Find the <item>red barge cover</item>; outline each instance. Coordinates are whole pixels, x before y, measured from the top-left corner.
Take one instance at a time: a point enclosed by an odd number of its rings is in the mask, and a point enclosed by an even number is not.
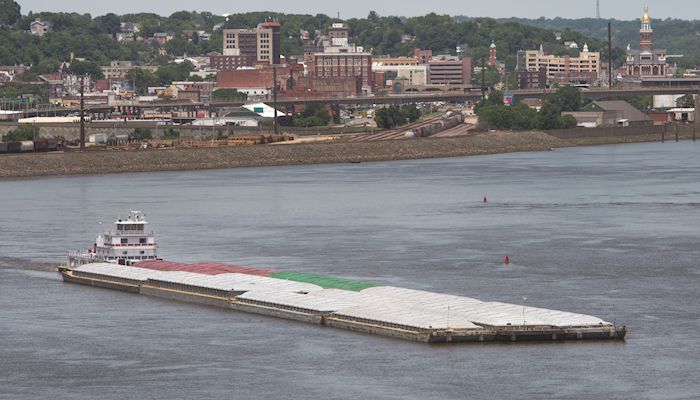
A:
[[[231,264],[227,264],[215,262],[203,262],[190,264],[173,262],[162,260],[139,261],[136,266],[140,268],[163,271],[179,271],[197,273],[207,275],[217,275],[229,273],[236,273],[259,276],[266,276],[274,272],[273,271],[259,268],[247,267]]]

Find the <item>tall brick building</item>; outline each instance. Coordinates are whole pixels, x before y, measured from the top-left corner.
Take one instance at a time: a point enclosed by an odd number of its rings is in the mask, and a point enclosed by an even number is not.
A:
[[[343,77],[360,77],[362,82],[362,86],[367,88],[372,87],[373,82],[372,69],[372,56],[368,53],[349,53],[339,52],[335,53],[325,52],[323,53],[315,53],[313,65],[311,71],[311,76],[326,78]]]
[[[211,56],[211,62],[212,66],[219,71],[233,70],[242,66],[250,66],[264,64],[272,65],[280,64],[281,52],[281,41],[280,34],[281,24],[275,21],[260,23],[256,29],[227,29],[223,30],[223,52],[221,55]]]

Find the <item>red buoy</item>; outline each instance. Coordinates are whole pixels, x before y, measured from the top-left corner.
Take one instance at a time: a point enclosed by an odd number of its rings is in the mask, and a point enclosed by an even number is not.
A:
[[[483,203],[488,203],[488,201],[487,197],[484,197],[483,199]]]
[[[509,265],[510,261],[509,256],[506,256],[505,259],[505,264],[508,265]]]

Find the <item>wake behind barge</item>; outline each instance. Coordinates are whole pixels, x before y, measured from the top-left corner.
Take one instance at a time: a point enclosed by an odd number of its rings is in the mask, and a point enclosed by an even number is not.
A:
[[[187,264],[157,260],[154,234],[145,234],[145,219],[135,214],[117,222],[117,231],[100,236],[92,249],[86,253],[71,253],[68,266],[58,268],[64,281],[68,282],[220,307],[240,311],[420,342],[436,343],[459,342],[597,340],[623,340],[626,334],[626,327],[612,324],[592,316],[497,302],[484,302],[471,298],[389,286],[381,286],[365,282],[300,273],[276,273],[269,270],[219,263],[205,263]]]

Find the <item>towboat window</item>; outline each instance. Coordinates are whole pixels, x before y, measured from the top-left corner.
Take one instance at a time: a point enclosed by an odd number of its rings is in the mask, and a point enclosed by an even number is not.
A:
[[[140,244],[145,244],[147,243],[147,239],[145,238],[140,238],[139,241]]]
[[[121,240],[121,244],[126,244],[128,243],[128,239],[126,238],[122,238]]]
[[[143,229],[141,225],[139,224],[118,224],[116,229],[123,231],[139,231]]]

